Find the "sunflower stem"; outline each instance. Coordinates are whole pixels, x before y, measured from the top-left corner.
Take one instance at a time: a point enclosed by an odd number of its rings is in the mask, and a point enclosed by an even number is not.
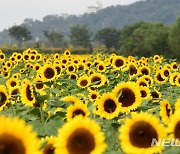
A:
[[[12,112],[13,117],[16,116],[16,113],[12,103],[11,101],[10,104]]]
[[[44,114],[43,107],[43,103],[40,103],[40,119],[43,124],[44,122]]]

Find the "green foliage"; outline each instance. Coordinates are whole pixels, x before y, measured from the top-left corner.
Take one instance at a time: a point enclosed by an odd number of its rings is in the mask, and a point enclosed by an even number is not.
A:
[[[91,36],[92,34],[87,26],[83,25],[85,26],[76,25],[71,27],[70,28],[70,34],[69,36],[72,44],[77,47],[77,46],[86,47],[91,47]]]
[[[26,41],[33,39],[32,38],[31,32],[28,30],[29,29],[23,26],[12,26],[12,27],[8,29],[10,35],[16,39],[19,43],[20,48],[22,43],[24,41]]]
[[[178,17],[175,25],[174,25],[170,28],[169,39],[169,44],[172,51],[175,56],[180,57],[180,16],[179,19]]]
[[[51,47],[62,47],[60,46],[64,45],[64,34],[63,33],[51,32],[47,31],[49,30],[45,30],[44,33],[44,35],[47,39],[50,44]]]
[[[117,49],[118,48],[119,34],[118,30],[117,30],[114,28],[106,28],[99,30],[96,35],[95,38],[95,39],[105,45],[108,50],[111,48],[113,48],[113,47]]]

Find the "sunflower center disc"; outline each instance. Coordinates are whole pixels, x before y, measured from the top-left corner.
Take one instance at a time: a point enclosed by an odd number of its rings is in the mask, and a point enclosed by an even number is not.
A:
[[[131,127],[129,134],[131,144],[134,146],[141,148],[147,148],[151,147],[152,139],[154,139],[154,137],[157,141],[158,140],[158,136],[156,130],[148,123],[144,121],[141,121],[137,122],[132,126]]]
[[[95,147],[95,143],[93,135],[87,130],[83,128],[79,128],[73,132],[70,136],[67,141],[67,148],[69,153],[76,154],[90,154],[91,152]]]

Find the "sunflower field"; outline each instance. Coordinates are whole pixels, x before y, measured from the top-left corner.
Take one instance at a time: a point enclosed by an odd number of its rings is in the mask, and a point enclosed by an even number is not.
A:
[[[71,54],[70,50],[65,50],[63,54],[58,53],[52,54],[44,54],[35,49],[28,49],[21,53],[15,52],[8,56],[0,50],[0,150],[0,154],[118,154],[127,153],[131,154],[172,153],[180,153],[180,86],[180,66],[176,60],[168,59],[158,55],[149,58],[143,57],[138,58],[131,56],[126,57],[114,54],[97,53],[82,55]]]

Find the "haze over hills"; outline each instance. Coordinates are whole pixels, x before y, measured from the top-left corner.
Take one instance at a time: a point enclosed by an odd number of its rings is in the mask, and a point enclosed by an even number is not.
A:
[[[108,27],[112,27],[120,29],[127,25],[140,21],[153,22],[161,22],[165,24],[171,24],[175,23],[176,19],[180,14],[180,0],[146,0],[144,1],[140,1],[129,5],[123,6],[120,5],[116,6],[112,6],[101,10],[96,13],[86,14],[79,16],[72,15],[68,16],[50,15],[44,17],[42,21],[30,19],[25,19],[22,25],[25,25],[32,33],[34,42],[37,37],[41,40],[45,40],[43,33],[44,30],[59,32],[63,32],[68,39],[69,27],[78,24],[83,25],[87,25],[93,33],[96,33],[99,29]],[[0,43],[7,42],[13,42],[12,38],[9,35],[7,30],[0,33]]]

